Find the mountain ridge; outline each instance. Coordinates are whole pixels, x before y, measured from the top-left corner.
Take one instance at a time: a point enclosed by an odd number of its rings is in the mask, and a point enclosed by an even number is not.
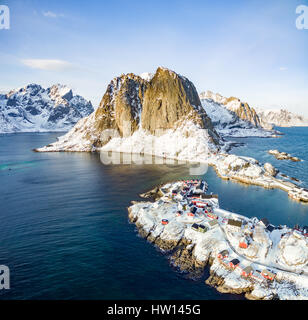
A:
[[[264,119],[273,125],[279,127],[304,127],[308,126],[308,119],[303,116],[299,115],[288,110],[283,108],[279,109],[271,109],[255,108],[258,113],[258,114],[261,119]]]
[[[68,131],[80,119],[90,114],[94,109],[91,102],[78,95],[74,95],[72,89],[64,85],[56,84],[45,89],[40,84],[31,83],[23,87],[12,90],[5,94],[0,94],[0,133],[29,132],[60,131]]]

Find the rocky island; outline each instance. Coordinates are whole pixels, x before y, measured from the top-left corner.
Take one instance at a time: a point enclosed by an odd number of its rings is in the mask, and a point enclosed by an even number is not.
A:
[[[268,153],[272,155],[274,155],[277,160],[290,160],[294,162],[298,162],[303,161],[297,157],[292,156],[292,155],[285,152],[281,152],[277,150],[269,150]]]
[[[134,202],[128,209],[130,221],[135,224],[140,235],[156,246],[169,257],[170,264],[180,271],[194,278],[201,278],[206,267],[210,266],[210,277],[206,280],[207,284],[213,286],[221,293],[245,294],[246,298],[262,300],[279,299],[308,299],[308,226],[297,226],[292,229],[286,226],[274,226],[266,219],[248,218],[244,216],[221,209],[217,195],[207,194],[208,187],[206,181],[194,180],[183,180],[162,185],[143,195],[149,201]]]

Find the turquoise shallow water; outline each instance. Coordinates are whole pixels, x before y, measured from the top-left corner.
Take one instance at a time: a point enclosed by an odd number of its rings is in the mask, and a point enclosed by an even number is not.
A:
[[[0,214],[1,222],[0,245],[0,263],[9,266],[11,273],[11,289],[7,291],[0,291],[0,299],[216,299],[243,299],[243,296],[223,295],[205,285],[203,281],[194,281],[186,279],[171,268],[167,258],[144,240],[137,236],[134,226],[128,223],[127,208],[131,200],[139,200],[138,194],[151,188],[160,182],[173,180],[188,176],[189,168],[184,165],[128,165],[108,166],[101,164],[98,154],[68,153],[51,153],[47,154],[33,153],[31,149],[50,143],[60,134],[43,133],[41,134],[24,134],[0,135]],[[308,206],[290,200],[284,192],[279,190],[267,190],[257,187],[249,187],[219,179],[210,167],[208,172],[204,176],[209,183],[211,191],[219,194],[221,207],[249,216],[268,217],[270,221],[276,224],[308,224]],[[295,153],[299,156],[308,160],[307,156]],[[235,152],[245,152],[239,148]]]

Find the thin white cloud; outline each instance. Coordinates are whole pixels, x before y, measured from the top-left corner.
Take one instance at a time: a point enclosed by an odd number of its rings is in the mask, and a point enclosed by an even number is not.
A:
[[[287,67],[280,67],[279,70],[282,71],[286,71],[287,69]]]
[[[56,13],[51,11],[44,11],[43,14],[45,17],[54,18],[64,17],[64,14],[60,13]]]
[[[31,68],[36,69],[52,71],[63,71],[72,68],[72,64],[66,61],[62,60],[58,60],[40,59],[22,59],[21,62],[25,65]]]

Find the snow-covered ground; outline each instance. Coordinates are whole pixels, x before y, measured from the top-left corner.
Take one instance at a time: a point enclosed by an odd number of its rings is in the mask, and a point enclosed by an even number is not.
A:
[[[219,208],[218,199],[214,196],[206,195],[207,186],[206,182],[195,180],[179,181],[160,186],[159,191],[160,197],[153,202],[135,202],[129,209],[129,218],[137,227],[143,236],[163,250],[172,252],[171,261],[182,270],[194,273],[203,268],[209,263],[211,275],[207,282],[216,287],[220,292],[245,293],[248,299],[272,299],[276,297],[283,299],[308,299],[308,226],[297,230],[291,229],[286,226],[277,226],[269,225],[264,219],[248,218]],[[234,259],[238,259],[239,263],[235,267],[229,264]],[[223,250],[227,250],[223,256],[219,255]],[[192,208],[196,208],[196,212],[192,213]],[[241,244],[246,243],[246,247]]]

